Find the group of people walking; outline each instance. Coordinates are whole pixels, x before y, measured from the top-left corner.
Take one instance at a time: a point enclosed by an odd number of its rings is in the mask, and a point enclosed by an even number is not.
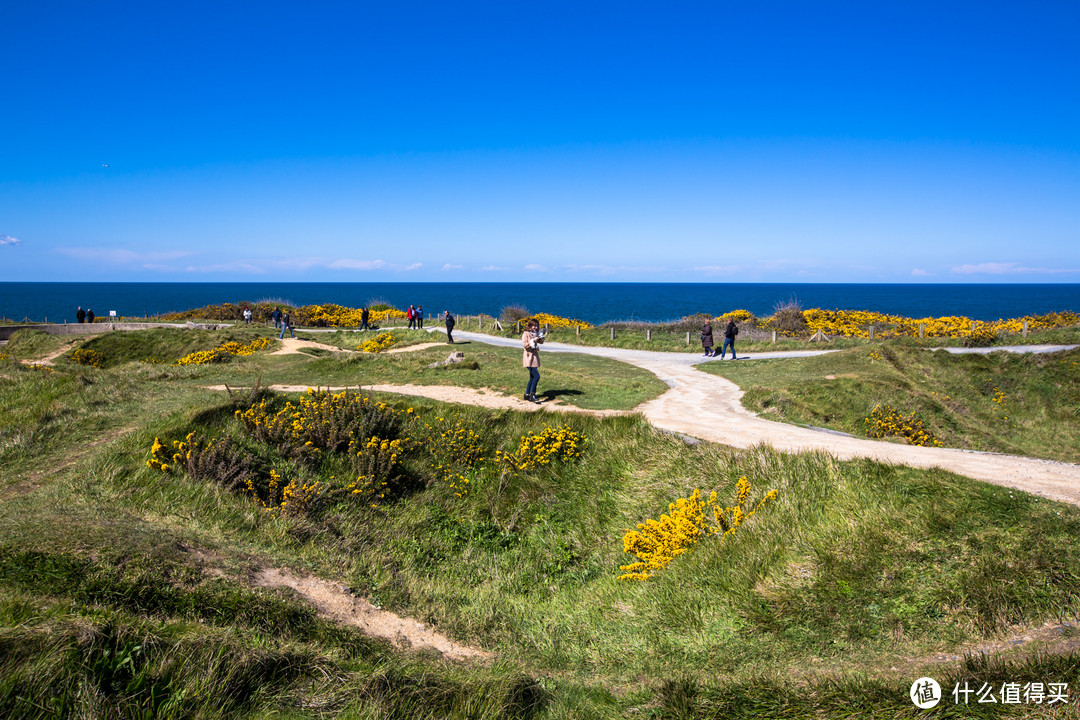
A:
[[[721,359],[725,358],[727,350],[730,346],[732,359],[737,359],[735,348],[735,338],[739,331],[737,326],[733,319],[728,322],[724,332],[724,342],[719,356]],[[714,341],[713,330],[710,322],[706,321],[700,334],[701,342],[704,349],[704,357],[716,357],[717,354],[714,349]]]

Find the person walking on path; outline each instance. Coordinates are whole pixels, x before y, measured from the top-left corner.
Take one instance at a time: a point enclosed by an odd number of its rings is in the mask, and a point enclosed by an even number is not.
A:
[[[287,309],[281,318],[281,329],[279,339],[283,339],[286,329],[288,330],[292,338],[296,338],[296,337],[291,324],[291,314]]]
[[[86,315],[86,323],[94,323],[95,317],[94,313],[93,313],[92,309],[88,309]]]
[[[361,313],[361,323],[360,330],[365,331],[370,329],[369,326],[370,312],[368,307],[363,307]]]
[[[544,342],[544,338],[539,332],[539,323],[535,318],[528,322],[526,331],[522,334],[523,356],[523,365],[529,372],[529,379],[523,399],[537,403],[541,402],[535,394],[540,377],[539,368],[540,363],[539,356],[539,345]]]
[[[422,305],[418,305],[414,314],[416,318],[417,322],[417,329],[423,329],[423,322],[424,316],[422,308]]]
[[[244,321],[246,325],[250,325],[252,320],[252,312],[250,308],[244,307],[242,315]]]
[[[77,322],[81,324],[86,322],[86,313],[81,306],[78,306],[76,314]]]
[[[275,307],[271,314],[271,318],[273,319],[275,329],[280,329],[282,317],[282,313],[279,307]]]
[[[701,342],[704,349],[704,356],[709,357],[713,356],[713,346],[714,342],[713,337],[713,331],[710,322],[706,320],[700,334]]]
[[[447,310],[445,314],[444,320],[446,328],[448,341],[449,345],[455,343],[451,334],[456,323],[454,316]]]
[[[414,329],[416,320],[414,306],[410,305],[406,312],[406,317],[408,321],[408,329]]]
[[[734,319],[730,319],[726,327],[724,335],[725,339],[721,353],[721,359],[724,359],[729,345],[731,349],[732,359],[737,359],[735,347],[735,338],[739,331]]]

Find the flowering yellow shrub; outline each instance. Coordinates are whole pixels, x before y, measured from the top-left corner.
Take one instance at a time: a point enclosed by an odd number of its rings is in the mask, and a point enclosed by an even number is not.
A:
[[[514,454],[496,450],[496,461],[500,464],[517,471],[526,471],[551,464],[556,461],[570,461],[581,457],[587,440],[584,436],[566,426],[556,428],[546,427],[540,432],[521,437],[518,449]]]
[[[662,514],[659,521],[650,519],[624,534],[624,552],[636,556],[637,562],[619,567],[627,572],[618,579],[643,581],[665,567],[676,557],[682,554],[704,537],[717,534],[723,538],[732,533],[766,504],[778,496],[778,490],[771,490],[749,511],[751,487],[745,475],[737,483],[735,504],[725,508],[718,502],[716,491],[712,492],[704,505],[699,490],[695,489],[689,498],[680,498],[669,504],[669,514]]]
[[[894,436],[903,438],[912,445],[942,447],[942,445],[924,425],[923,421],[913,413],[906,416],[891,406],[878,404],[873,409],[870,416],[864,419],[864,423],[868,426],[866,432],[867,436],[873,438],[880,438],[888,436]]]
[[[827,335],[836,335],[852,337],[869,337],[868,326],[875,325],[881,337],[918,336],[920,325],[924,325],[925,337],[968,338],[974,336],[992,340],[999,334],[1019,334],[1026,319],[1030,331],[1044,330],[1080,324],[1080,314],[1073,312],[1058,312],[997,321],[975,321],[963,316],[955,316],[912,318],[867,311],[835,310],[831,311],[816,308],[802,311],[811,332],[821,331]]]
[[[484,462],[486,452],[483,438],[475,428],[475,423],[464,419],[456,413],[451,417],[436,416],[433,423],[424,423],[425,438],[423,444],[435,461],[436,474],[459,498],[465,497],[468,493],[472,469]]]
[[[303,306],[297,309],[293,314],[295,322],[299,324],[321,327],[359,327],[362,322],[361,316],[362,308],[351,308],[333,304]],[[381,310],[369,310],[369,322],[377,322],[384,321],[389,318],[405,319],[405,312],[392,308]]]
[[[737,322],[750,322],[756,320],[756,316],[750,311],[743,309],[736,309],[723,314],[714,318],[714,320],[726,322],[730,320],[733,320]]]
[[[587,328],[591,327],[589,323],[579,320],[567,318],[547,313],[538,313],[522,321],[523,325],[527,323],[529,319],[534,319],[542,326],[547,325],[551,327],[562,328],[574,328],[576,327]]]
[[[89,366],[97,368],[103,368],[105,360],[104,356],[92,349],[80,348],[72,352],[71,359],[81,365]]]
[[[318,482],[308,484],[294,478],[287,483],[283,483],[283,477],[276,471],[271,468],[269,481],[264,489],[254,482],[252,477],[247,477],[247,493],[268,512],[284,516],[298,516],[306,514],[311,504],[322,493],[322,485]]]
[[[304,457],[322,450],[336,451],[343,450],[358,439],[365,440],[371,436],[394,437],[398,435],[402,415],[411,415],[411,409],[403,414],[386,404],[359,393],[345,390],[335,393],[322,389],[309,389],[296,405],[287,401],[280,410],[273,412],[271,401],[265,398],[244,410],[236,410],[235,415],[252,435],[263,442],[289,448],[294,456]]]
[[[244,345],[235,341],[226,342],[210,350],[193,352],[177,360],[177,365],[201,365],[227,361],[233,356],[249,356],[269,346],[272,342],[266,338],[260,338]]]
[[[377,353],[382,351],[394,345],[397,341],[393,334],[389,333],[380,333],[375,338],[365,341],[356,348],[364,352]]]
[[[399,459],[407,447],[407,440],[401,439],[389,440],[373,436],[364,441],[354,441],[349,444],[348,452],[356,479],[345,488],[350,495],[360,496],[367,499],[372,507],[377,507],[379,501],[385,500],[388,495],[400,489],[396,486],[399,479],[397,471]]]
[[[151,448],[151,455],[146,463],[148,467],[167,473],[171,470],[171,466],[167,463],[172,460],[166,453],[166,448],[156,436]]]

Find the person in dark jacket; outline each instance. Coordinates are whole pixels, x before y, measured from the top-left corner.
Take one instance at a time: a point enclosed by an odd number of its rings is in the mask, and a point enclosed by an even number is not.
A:
[[[361,313],[361,323],[360,330],[365,331],[370,329],[369,326],[370,312],[368,307],[363,307]]]
[[[77,322],[81,324],[86,322],[86,311],[80,306],[79,306],[76,313]]]
[[[452,332],[456,322],[454,317],[447,309],[444,319],[447,332],[448,343],[453,344]]]
[[[89,323],[94,323],[95,317],[95,316],[92,310],[87,310],[86,317],[86,322]]]
[[[713,356],[713,346],[714,342],[713,337],[713,332],[710,321],[706,321],[700,333],[701,342],[704,349],[704,356],[709,357]]]
[[[274,320],[274,329],[280,329],[281,325],[282,313],[279,307],[275,307],[270,317]]]
[[[422,309],[422,305],[418,305],[414,313],[416,321],[416,327],[419,329],[423,329],[424,314]]]
[[[287,309],[281,318],[281,329],[279,339],[283,339],[286,329],[289,331],[292,338],[296,337],[291,324],[291,314]]]
[[[725,336],[724,344],[721,353],[721,359],[725,357],[728,347],[730,346],[732,355],[732,359],[737,359],[735,347],[735,338],[739,331],[739,330],[733,319],[731,319],[725,329],[724,337]]]

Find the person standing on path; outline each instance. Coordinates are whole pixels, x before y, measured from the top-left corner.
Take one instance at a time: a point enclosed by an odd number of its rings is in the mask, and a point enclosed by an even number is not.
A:
[[[275,329],[280,329],[282,317],[282,313],[279,307],[275,307],[271,314],[271,318],[273,319]]]
[[[417,322],[417,329],[423,329],[423,322],[424,316],[422,308],[422,305],[418,305],[415,314],[414,312]]]
[[[447,310],[445,314],[444,320],[446,328],[448,341],[449,344],[453,344],[452,332],[456,322],[454,316]]]
[[[93,313],[92,309],[88,309],[86,315],[86,323],[94,323],[95,317],[94,313]]]
[[[363,307],[361,313],[361,323],[360,330],[365,331],[370,329],[369,326],[370,312],[368,307]]]
[[[78,306],[76,314],[77,322],[81,324],[86,322],[86,313],[81,306]]]
[[[700,333],[701,342],[704,349],[704,356],[709,357],[713,356],[713,346],[714,342],[713,337],[713,332],[710,321],[706,321]]]
[[[537,403],[541,402],[535,394],[540,377],[539,369],[539,345],[544,342],[544,338],[539,332],[539,322],[535,319],[530,319],[526,331],[522,334],[523,356],[523,365],[529,372],[529,379],[523,399]]]
[[[737,359],[735,347],[735,338],[739,331],[734,319],[730,319],[724,333],[725,338],[721,354],[721,360],[725,357],[728,347],[730,346],[732,355],[732,359]]]
[[[286,329],[288,330],[292,338],[296,338],[296,337],[291,324],[291,314],[287,309],[281,319],[281,329],[279,339],[283,339]]]
[[[252,312],[250,308],[244,307],[242,315],[244,321],[246,325],[250,325],[252,321]]]
[[[410,305],[406,312],[406,317],[408,321],[408,329],[414,329],[416,320],[414,306]]]

